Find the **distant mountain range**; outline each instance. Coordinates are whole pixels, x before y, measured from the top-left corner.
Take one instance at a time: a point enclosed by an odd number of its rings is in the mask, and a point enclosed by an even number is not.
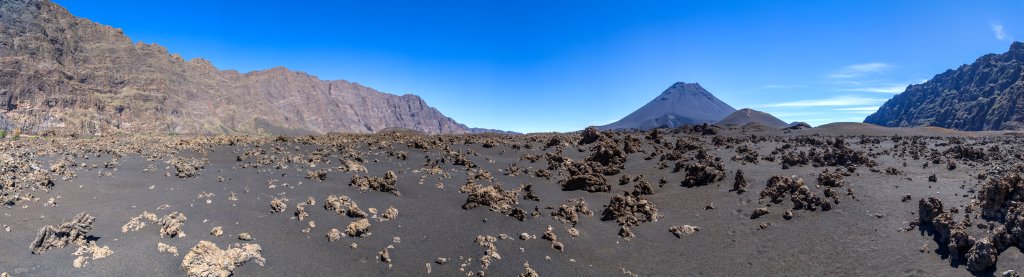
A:
[[[415,95],[391,95],[359,84],[341,80],[329,81],[281,67],[246,73],[219,70],[203,59],[186,60],[155,44],[134,43],[118,29],[73,16],[64,8],[47,0],[1,0],[0,5],[0,126],[45,134],[149,133],[216,134],[288,134],[337,132],[370,133],[390,128],[404,128],[432,134],[482,132],[494,130],[469,128],[447,117]]]
[[[737,110],[733,107],[721,101],[697,83],[678,82],[672,85],[658,96],[637,110],[616,122],[598,128],[603,129],[650,129],[662,127],[675,128],[684,125],[693,125],[717,122]]]
[[[969,131],[992,130],[1024,130],[1024,42],[1014,42],[1006,53],[984,55],[971,64],[964,65],[955,70],[948,70],[921,84],[908,86],[905,91],[889,100],[874,113],[866,118],[864,122],[891,127],[907,127],[932,126]]]

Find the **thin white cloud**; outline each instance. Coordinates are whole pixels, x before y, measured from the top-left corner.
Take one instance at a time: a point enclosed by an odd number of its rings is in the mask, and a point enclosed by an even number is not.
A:
[[[835,79],[855,78],[874,73],[880,73],[887,69],[891,68],[892,66],[888,64],[880,62],[873,62],[871,63],[857,64],[846,66],[828,75],[828,78]]]
[[[889,99],[883,98],[872,98],[852,96],[837,96],[832,98],[820,99],[804,100],[788,102],[777,103],[765,105],[762,107],[787,107],[791,108],[812,107],[846,106],[861,106],[879,104],[883,103]]]
[[[996,38],[996,39],[1001,40],[1005,40],[1007,37],[1003,25],[998,23],[995,23],[991,25]]]
[[[764,90],[777,89],[789,89],[806,87],[803,85],[788,85],[772,84],[768,84],[770,85],[765,85],[759,88]]]
[[[863,87],[844,89],[841,91],[851,91],[868,92],[879,93],[898,94],[904,92],[906,85],[894,85],[890,86],[865,87]]]
[[[872,112],[877,111],[879,107],[877,106],[870,106],[866,107],[858,107],[842,108],[838,108],[832,110],[839,111],[868,111]]]

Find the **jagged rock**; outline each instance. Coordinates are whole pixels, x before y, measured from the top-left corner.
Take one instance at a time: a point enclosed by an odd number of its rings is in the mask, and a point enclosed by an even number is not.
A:
[[[370,235],[369,231],[369,227],[371,226],[370,222],[366,218],[362,218],[350,223],[346,228],[345,233],[350,237],[364,237]]]
[[[171,238],[178,237],[185,237],[186,235],[182,229],[182,225],[187,218],[183,213],[174,212],[161,218],[158,222],[161,226],[160,233],[161,237],[167,236]]]
[[[29,247],[33,254],[41,254],[52,248],[62,248],[71,243],[85,246],[87,235],[92,230],[92,226],[95,218],[83,212],[78,214],[70,220],[65,220],[56,227],[51,225],[47,225],[40,229],[36,237]]]
[[[401,195],[397,187],[397,177],[395,173],[391,171],[388,171],[383,178],[370,176],[353,176],[350,186],[356,187],[363,191],[371,190],[390,193],[399,196]]]
[[[943,206],[942,202],[938,199],[933,197],[929,197],[926,199],[921,199],[919,202],[919,218],[922,223],[931,223],[939,215],[943,213]]]
[[[581,134],[581,138],[578,143],[582,145],[589,144],[595,142],[599,140],[601,135],[599,130],[595,127],[591,126],[585,129]]]
[[[627,194],[615,195],[602,213],[602,220],[607,221],[613,220],[620,225],[627,226],[636,226],[642,223],[657,221],[658,217],[658,210],[655,205],[650,202],[642,196],[635,196]]]
[[[673,226],[669,228],[670,232],[674,234],[677,238],[681,238],[684,235],[692,234],[700,231],[701,229],[700,227],[688,225],[683,225],[681,226]]]
[[[684,166],[686,175],[681,184],[685,187],[694,187],[707,185],[724,179],[725,177],[724,165],[718,161],[710,161],[706,160],[701,162],[687,164]]]
[[[743,170],[737,170],[733,187],[733,191],[735,191],[739,194],[746,192],[749,185],[746,180],[743,174]]]
[[[216,244],[208,241],[202,240],[188,252],[182,260],[181,267],[189,277],[217,277],[230,276],[236,267],[252,261],[263,267],[266,260],[262,257],[261,253],[262,249],[258,244],[251,244],[247,243],[230,247],[225,250],[220,249]]]
[[[344,214],[352,218],[365,218],[368,216],[367,213],[360,209],[356,203],[347,196],[341,196],[329,195],[325,202],[325,209],[333,211],[339,214]]]

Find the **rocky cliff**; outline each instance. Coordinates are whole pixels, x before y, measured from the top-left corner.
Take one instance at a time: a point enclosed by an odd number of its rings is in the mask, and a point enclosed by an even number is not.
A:
[[[148,133],[217,134],[278,134],[343,132],[370,133],[391,127],[412,129],[428,133],[463,133],[472,131],[427,105],[420,97],[409,94],[399,96],[385,93],[351,82],[321,80],[314,76],[281,68],[245,73],[218,69],[203,59],[185,60],[156,44],[135,43],[120,30],[73,16],[65,8],[46,0],[1,0],[0,5],[0,124],[8,128],[20,128],[26,132],[46,134]]]
[[[955,70],[949,70],[922,84],[909,86],[905,91],[889,100],[875,113],[867,117],[863,122],[892,127],[934,126],[962,130],[976,131],[981,130],[1017,130],[1024,129],[1024,42],[1014,42],[1007,53],[984,55],[971,64],[964,65]]]

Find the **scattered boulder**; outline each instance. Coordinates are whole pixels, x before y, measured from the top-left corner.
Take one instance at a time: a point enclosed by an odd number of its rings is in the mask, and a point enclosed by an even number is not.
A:
[[[742,170],[737,170],[736,174],[735,175],[735,179],[732,191],[736,191],[739,194],[746,192],[749,185],[747,181],[746,181]]]
[[[330,195],[326,200],[324,205],[325,209],[333,211],[339,214],[344,214],[351,218],[365,218],[368,216],[367,213],[360,209],[356,203],[356,202],[351,199],[347,196],[340,196]]]
[[[346,228],[345,233],[350,237],[365,237],[370,235],[369,228],[371,225],[369,221],[365,218],[362,218],[350,223]]]
[[[56,227],[51,225],[47,225],[40,229],[36,237],[29,247],[33,254],[41,254],[52,248],[63,248],[67,245],[73,243],[81,246],[86,244],[87,240],[87,235],[92,229],[95,218],[83,212],[78,214],[70,220],[65,220]]]
[[[700,227],[688,225],[683,225],[681,226],[673,226],[669,228],[669,231],[674,234],[677,238],[680,238],[684,235],[692,234],[700,231],[701,229]]]
[[[252,261],[263,267],[266,260],[261,256],[261,247],[257,244],[247,244],[236,245],[225,250],[220,249],[217,245],[211,242],[202,240],[186,254],[181,264],[181,268],[185,271],[187,276],[192,277],[230,276],[236,267]]]
[[[627,194],[615,195],[602,213],[602,220],[607,221],[613,220],[620,225],[625,226],[636,226],[642,223],[657,221],[659,216],[657,207],[642,196],[636,196]]]
[[[187,218],[183,213],[174,212],[161,218],[158,223],[161,225],[160,233],[161,237],[168,237],[172,238],[177,237],[185,237],[186,235],[182,229],[182,225]]]
[[[370,176],[353,176],[349,186],[357,187],[362,191],[372,190],[389,193],[399,196],[401,195],[397,187],[397,175],[392,171],[388,171],[383,178]]]

